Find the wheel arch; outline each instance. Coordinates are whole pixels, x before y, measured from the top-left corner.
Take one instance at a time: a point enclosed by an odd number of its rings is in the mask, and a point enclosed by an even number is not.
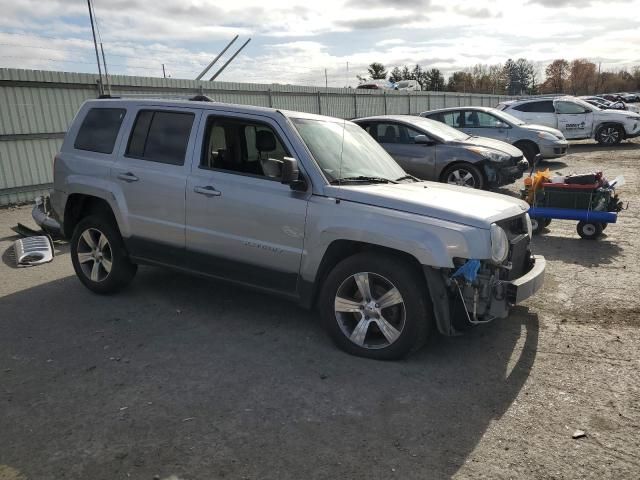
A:
[[[447,171],[451,168],[455,166],[468,165],[478,168],[483,178],[484,186],[485,189],[489,181],[486,170],[487,160],[482,158],[478,158],[475,162],[470,159],[465,160],[457,159],[449,163],[442,168],[440,172],[438,177],[438,181],[442,183],[446,183],[445,175]]]
[[[312,282],[305,282],[301,279],[301,304],[307,308],[311,308],[315,307],[319,293],[326,278],[333,268],[341,261],[358,253],[367,252],[377,252],[385,255],[394,256],[410,265],[424,279],[424,273],[421,264],[417,258],[409,253],[393,248],[371,243],[352,240],[340,239],[332,241],[327,248],[318,268],[316,273],[315,278]],[[427,288],[425,293],[429,294]]]
[[[621,130],[622,134],[621,140],[625,140],[627,135],[625,130],[624,124],[618,121],[610,120],[604,120],[594,126],[593,132],[594,132],[593,136],[597,141],[597,135],[600,129],[607,126],[613,126],[617,127]]]
[[[65,206],[63,228],[63,233],[66,239],[72,237],[74,229],[81,220],[89,215],[95,214],[105,216],[119,226],[117,219],[111,206],[106,200],[100,197],[83,193],[74,193],[68,196]]]

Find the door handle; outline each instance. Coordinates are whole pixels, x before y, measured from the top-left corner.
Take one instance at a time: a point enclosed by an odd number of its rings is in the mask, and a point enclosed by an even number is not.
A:
[[[117,178],[124,181],[129,182],[134,182],[140,180],[137,176],[130,172],[126,172],[128,173],[121,173],[117,174]]]
[[[221,192],[217,190],[212,186],[208,186],[200,187],[202,186],[197,186],[195,187],[194,188],[194,192],[200,194],[210,197],[217,196],[221,196]]]

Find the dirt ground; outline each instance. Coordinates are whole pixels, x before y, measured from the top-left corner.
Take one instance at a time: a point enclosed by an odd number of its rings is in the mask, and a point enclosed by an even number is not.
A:
[[[630,207],[599,241],[580,240],[571,221],[554,221],[544,235],[535,237],[534,250],[548,259],[544,289],[505,320],[477,328],[458,338],[434,338],[428,347],[402,362],[384,363],[351,357],[337,350],[317,324],[315,315],[279,299],[213,282],[154,268],[142,268],[129,290],[113,297],[94,296],[74,277],[67,247],[60,244],[53,263],[29,269],[13,269],[10,246],[16,238],[9,227],[19,222],[30,223],[30,208],[0,210],[0,458],[0,479],[146,479],[176,477],[183,479],[395,479],[485,478],[489,479],[640,478],[640,142],[630,142],[608,150],[589,143],[572,146],[571,155],[548,165],[555,172],[603,170],[610,178],[623,174],[628,182],[619,192]],[[584,430],[586,437],[572,439],[575,430]]]

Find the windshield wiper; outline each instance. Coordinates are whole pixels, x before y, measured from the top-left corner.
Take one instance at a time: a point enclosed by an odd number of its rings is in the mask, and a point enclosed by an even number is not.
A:
[[[346,177],[332,180],[330,183],[332,184],[349,183],[397,183],[396,181],[388,179],[382,177],[368,176],[354,176],[352,177]]]
[[[422,181],[416,177],[412,175],[407,174],[394,180],[397,182],[401,182],[400,181],[409,179],[414,181],[417,182]]]

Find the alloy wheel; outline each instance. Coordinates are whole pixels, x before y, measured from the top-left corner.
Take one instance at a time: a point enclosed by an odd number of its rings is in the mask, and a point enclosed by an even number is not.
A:
[[[371,272],[360,272],[352,275],[343,281],[336,293],[334,304],[335,317],[343,334],[359,347],[370,349],[378,349],[387,347],[395,342],[400,336],[405,326],[406,320],[406,311],[404,301],[400,292],[389,280],[382,276]]]
[[[452,171],[447,177],[447,183],[449,184],[468,187],[475,188],[476,184],[476,180],[472,173],[467,170],[463,168],[459,168]]]
[[[89,279],[94,282],[102,282],[108,277],[112,269],[113,256],[110,244],[106,236],[100,230],[93,228],[89,228],[83,232],[78,241],[77,250],[77,258],[83,273]]]
[[[602,142],[606,144],[610,144],[617,143],[619,139],[620,133],[617,128],[613,127],[605,127],[601,132],[600,137]]]

